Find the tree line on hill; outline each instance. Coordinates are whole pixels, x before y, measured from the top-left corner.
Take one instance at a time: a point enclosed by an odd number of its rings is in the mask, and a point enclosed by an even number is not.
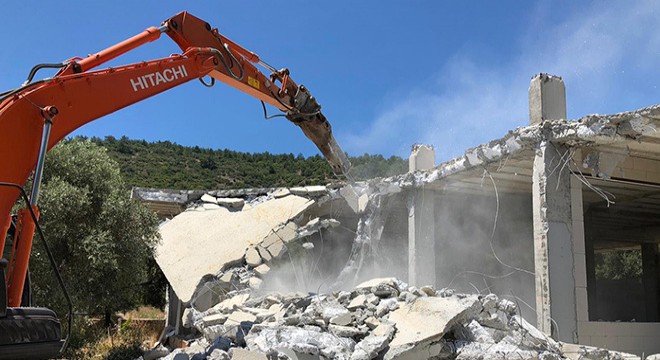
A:
[[[118,163],[125,182],[130,186],[160,188],[187,189],[227,189],[273,187],[287,187],[325,184],[336,179],[325,159],[319,155],[306,157],[301,154],[246,153],[225,149],[210,149],[197,146],[189,147],[166,141],[148,142],[144,140],[133,140],[126,137],[116,138],[112,136],[107,136],[103,139],[94,136],[90,139],[93,143],[106,148],[109,156]],[[381,155],[363,155],[350,158],[352,165],[351,176],[357,180],[364,180],[369,178],[390,176],[405,173],[408,168],[407,161],[397,156],[386,158]]]

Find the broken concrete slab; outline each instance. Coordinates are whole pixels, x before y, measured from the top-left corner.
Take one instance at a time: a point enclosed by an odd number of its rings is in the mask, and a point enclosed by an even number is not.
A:
[[[156,249],[156,260],[178,297],[185,303],[189,302],[199,283],[205,276],[217,274],[226,267],[242,261],[247,248],[258,244],[271,233],[273,229],[297,216],[315,202],[298,196],[288,196],[283,198],[262,202],[250,209],[236,212],[216,211],[185,211],[161,226],[160,231],[162,240]]]
[[[274,198],[281,198],[287,196],[291,194],[290,190],[287,188],[279,188],[272,192],[271,195]]]
[[[480,311],[481,305],[476,294],[462,298],[421,297],[409,304],[404,304],[398,309],[390,313],[389,320],[394,322],[398,330],[390,344],[390,349],[384,359],[425,358],[429,356],[428,347],[439,340],[457,323],[471,317],[475,317]]]
[[[290,188],[289,190],[292,194],[302,196],[319,197],[327,194],[327,187],[320,185],[314,186],[298,187]]]

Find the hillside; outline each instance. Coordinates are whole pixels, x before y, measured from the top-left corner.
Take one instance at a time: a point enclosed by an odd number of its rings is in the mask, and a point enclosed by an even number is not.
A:
[[[183,146],[167,141],[149,142],[142,140],[132,140],[125,137],[118,139],[108,136],[103,139],[92,137],[91,141],[106,148],[111,158],[118,162],[123,176],[129,186],[182,189],[221,189],[267,187],[286,187],[328,183],[334,179],[330,167],[320,155],[305,157],[301,154],[243,153],[226,149],[220,150]],[[395,156],[386,159],[381,155],[363,155],[351,158],[353,169],[350,174],[357,180],[399,174],[407,171],[407,161]]]

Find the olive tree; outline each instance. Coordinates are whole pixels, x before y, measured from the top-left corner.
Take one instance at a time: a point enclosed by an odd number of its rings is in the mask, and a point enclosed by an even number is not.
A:
[[[117,163],[110,159],[105,149],[85,139],[66,140],[54,147],[47,156],[40,203],[41,213],[40,221],[73,301],[75,310],[93,315],[104,315],[108,324],[113,312],[128,310],[140,304],[143,297],[142,285],[147,280],[148,264],[158,237],[156,216],[142,204],[129,198],[129,194],[122,180]],[[52,271],[43,252],[35,243],[30,269],[35,303],[63,310],[63,296],[52,276]]]

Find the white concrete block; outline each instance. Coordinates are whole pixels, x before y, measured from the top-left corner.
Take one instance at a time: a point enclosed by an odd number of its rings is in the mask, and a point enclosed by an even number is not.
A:
[[[245,257],[246,264],[253,268],[259,266],[262,262],[263,261],[261,257],[255,247],[249,247],[246,252]]]
[[[203,202],[217,204],[217,198],[208,194],[203,194],[200,200]]]
[[[293,194],[299,196],[306,196],[307,194],[307,190],[303,187],[294,187],[289,189],[289,191]]]
[[[411,154],[409,158],[409,172],[432,169],[435,165],[435,152],[432,145],[415,144],[411,150]]]
[[[530,125],[538,124],[546,120],[566,119],[566,99],[564,82],[560,77],[547,74],[540,74],[531,79],[529,91],[529,105]]]
[[[349,206],[353,211],[353,212],[358,213],[359,211],[358,198],[358,194],[356,193],[354,187],[349,184],[340,189],[339,192],[341,196],[342,196]]]
[[[262,265],[257,266],[254,270],[256,274],[262,277],[266,275],[270,270],[270,268],[269,266],[265,264],[260,264]]]
[[[314,186],[306,186],[305,189],[307,193],[308,196],[317,197],[317,196],[321,196],[327,194],[327,189],[325,186],[321,185],[318,185]]]

